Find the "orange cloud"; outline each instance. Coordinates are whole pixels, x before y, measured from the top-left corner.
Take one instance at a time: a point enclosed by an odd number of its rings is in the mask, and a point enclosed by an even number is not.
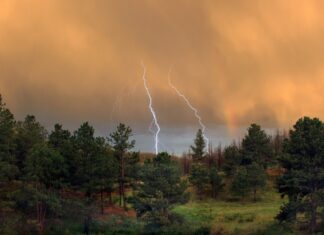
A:
[[[190,112],[167,85],[167,76],[170,65],[174,67],[173,79],[178,88],[185,93],[199,110],[207,126],[227,125],[230,133],[235,133],[235,128],[257,122],[268,127],[289,126],[300,116],[309,115],[324,118],[324,111],[322,107],[324,82],[324,48],[323,43],[324,35],[323,2],[315,0],[299,1],[226,1],[222,0],[210,1],[131,1],[45,1],[41,0],[27,1],[3,0],[0,4],[0,91],[19,118],[30,111],[50,122],[91,120],[98,123],[122,121],[146,127],[151,118],[147,108],[147,98],[141,85],[141,59],[146,64],[148,71],[148,81],[151,88],[155,106],[162,124],[166,126],[197,126],[196,121]]]

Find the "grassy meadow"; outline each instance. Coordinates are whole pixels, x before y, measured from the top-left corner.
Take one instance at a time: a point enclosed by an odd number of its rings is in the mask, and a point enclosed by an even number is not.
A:
[[[278,225],[274,218],[278,213],[280,207],[284,201],[271,185],[273,183],[268,183],[266,189],[260,193],[258,200],[254,203],[253,200],[237,201],[226,199],[224,194],[220,195],[218,200],[209,199],[200,201],[194,198],[191,199],[189,203],[175,207],[173,210],[183,216],[192,226],[197,227],[207,226],[211,228],[212,233],[217,234],[278,234],[278,232],[286,234],[296,234]]]

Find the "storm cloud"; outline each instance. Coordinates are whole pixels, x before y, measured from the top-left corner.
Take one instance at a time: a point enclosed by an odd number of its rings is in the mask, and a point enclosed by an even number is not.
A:
[[[121,1],[49,0],[1,0],[0,5],[0,92],[15,115],[20,118],[29,113],[34,113],[47,127],[58,121],[74,128],[87,119],[100,129],[109,128],[118,122],[125,122],[133,126],[138,134],[146,135],[151,118],[147,105],[148,101],[141,80],[142,73],[141,60],[146,64],[147,78],[161,126],[174,136],[199,127],[191,112],[168,85],[167,78],[169,69],[172,65],[172,81],[190,100],[199,110],[210,132],[217,135],[214,130],[222,128],[221,135],[234,136],[237,130],[255,121],[268,128],[289,127],[300,117],[306,115],[324,118],[323,94],[324,82],[324,28],[323,1],[310,0],[292,1],[205,0],[201,1],[175,0],[160,1],[130,0]]]

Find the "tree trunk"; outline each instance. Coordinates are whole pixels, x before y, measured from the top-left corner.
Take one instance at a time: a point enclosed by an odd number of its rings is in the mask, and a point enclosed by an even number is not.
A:
[[[221,154],[218,154],[218,169],[221,169],[221,165],[222,163],[221,160],[222,162],[221,155]]]
[[[202,201],[203,197],[202,194],[203,196],[203,190],[201,189],[197,189],[197,192],[199,196],[199,200]]]
[[[112,205],[113,204],[112,199],[112,193],[110,189],[108,192],[109,201],[109,205]]]
[[[215,198],[217,198],[217,194],[216,187],[214,185],[212,191],[213,189],[213,198],[217,199]]]
[[[119,205],[121,208],[123,204],[122,204],[124,200],[123,199],[123,192],[124,176],[124,158],[123,153],[121,153],[120,158],[120,169],[119,186]]]
[[[256,201],[256,193],[257,191],[255,187],[253,190],[253,199],[255,203]]]
[[[123,208],[126,209],[126,205],[125,200],[126,196],[125,198],[125,182],[123,178],[122,187],[122,196]]]
[[[122,206],[122,189],[121,191],[122,185],[121,178],[120,176],[119,183],[119,206]]]
[[[124,188],[124,170],[125,172],[124,167],[124,154],[122,153],[120,157],[120,169],[119,186],[119,206],[124,206],[125,208],[125,202],[124,202],[125,200],[124,195],[125,197]]]
[[[103,190],[102,188],[100,193],[101,201],[101,213],[103,216],[104,212],[104,208],[103,195]]]
[[[39,228],[39,235],[44,235],[45,231],[45,222],[46,208],[45,204],[42,202],[38,202],[36,203],[37,215],[37,220]]]
[[[125,199],[125,169],[124,154],[122,154],[121,159],[121,198],[123,205],[124,208],[126,208]]]
[[[316,200],[315,202],[312,194],[311,196],[311,210],[310,227],[310,233],[313,234],[315,232],[317,223],[316,222],[316,217],[317,219],[316,213],[317,209],[317,205]]]
[[[85,235],[89,235],[90,233],[90,226],[91,218],[88,214],[88,217],[87,215],[84,221],[84,231],[83,231]]]

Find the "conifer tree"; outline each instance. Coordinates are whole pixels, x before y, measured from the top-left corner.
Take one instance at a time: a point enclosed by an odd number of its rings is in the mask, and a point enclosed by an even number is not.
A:
[[[166,153],[160,153],[152,160],[147,160],[144,164],[141,171],[141,179],[142,183],[133,201],[134,207],[137,213],[137,216],[145,221],[147,225],[147,229],[153,234],[157,230],[171,225],[180,222],[177,216],[170,210],[177,204],[182,204],[188,201],[189,197],[188,193],[185,192],[187,186],[186,182],[181,179],[181,171],[179,166],[176,162],[171,160],[171,156]]]
[[[192,154],[193,161],[202,161],[205,156],[205,149],[206,145],[205,140],[203,136],[202,130],[200,129],[199,129],[196,135],[196,137],[194,141],[194,145],[191,146]]]
[[[319,207],[324,189],[324,125],[320,119],[305,117],[298,120],[289,134],[289,138],[285,140],[284,144],[283,155],[280,159],[280,164],[285,170],[282,176],[278,180],[277,184],[279,192],[284,196],[288,196],[289,202],[283,206],[281,211],[277,218],[283,221],[287,221],[296,218],[297,213],[303,212],[308,220],[310,233],[314,233],[317,225],[318,213]]]
[[[108,139],[112,146],[115,152],[115,154],[119,162],[119,203],[121,207],[123,205],[126,209],[125,194],[125,180],[126,182],[125,175],[125,154],[126,154],[128,150],[132,149],[135,145],[135,140],[130,140],[131,135],[132,137],[132,129],[124,124],[120,123],[117,127],[116,131],[112,133]]]
[[[197,132],[196,137],[194,141],[194,145],[192,147],[191,145],[193,163],[191,169],[189,179],[190,182],[196,189],[199,199],[202,199],[203,195],[206,191],[210,184],[209,172],[208,169],[207,165],[204,161],[205,155],[204,149],[206,145],[201,128]]]
[[[244,138],[242,142],[242,150],[241,148],[242,156],[242,164],[244,165],[248,165],[254,162],[258,163],[260,166],[267,167],[272,160],[273,155],[271,146],[270,137],[263,131],[259,125],[255,124],[251,124],[251,125],[248,129],[248,133]]]

